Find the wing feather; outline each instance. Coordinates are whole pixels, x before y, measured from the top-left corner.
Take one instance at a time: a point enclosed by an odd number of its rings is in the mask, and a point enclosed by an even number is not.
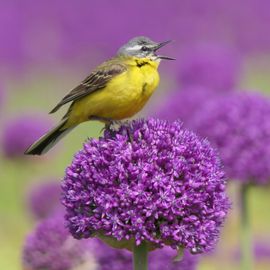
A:
[[[100,66],[81,82],[81,84],[76,87],[69,92],[52,110],[50,113],[54,113],[55,112],[61,107],[65,104],[70,102],[73,101],[73,102],[85,96],[105,87],[110,80],[116,76],[126,71],[127,70],[127,66],[125,64],[117,62],[111,60],[111,61],[106,62]]]

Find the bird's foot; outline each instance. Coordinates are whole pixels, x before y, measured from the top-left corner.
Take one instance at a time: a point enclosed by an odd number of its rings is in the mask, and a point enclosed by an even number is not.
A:
[[[108,118],[95,116],[91,116],[90,118],[89,116],[89,120],[95,120],[100,121],[106,124],[105,125],[101,130],[101,133],[105,131],[103,130],[109,130],[113,132],[113,131],[117,131],[119,128],[123,123],[123,122],[119,120],[115,120]]]
[[[106,128],[112,131],[112,132],[117,131],[118,131],[121,126],[123,125],[123,121],[119,120],[111,120],[111,121],[106,124],[105,123],[105,128]]]
[[[124,125],[125,126],[127,126],[126,131],[128,137],[130,142],[133,140],[129,130],[128,127],[128,120],[115,120],[107,118],[95,116],[91,116],[90,118],[89,116],[89,120],[97,120],[105,123],[105,126],[101,129],[100,133],[102,133],[106,130],[110,131],[112,133],[118,130],[119,130],[120,127]]]
[[[108,125],[110,126],[108,128],[111,132],[118,131],[121,126],[124,126],[125,128],[126,133],[130,142],[134,141],[133,140],[132,136],[129,129],[129,124],[128,126],[129,121],[127,120],[115,120],[111,121]],[[106,124],[105,127],[106,129]]]

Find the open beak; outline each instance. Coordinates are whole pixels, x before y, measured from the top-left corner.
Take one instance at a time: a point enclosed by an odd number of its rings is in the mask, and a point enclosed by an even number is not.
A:
[[[155,52],[169,43],[173,41],[171,40],[167,40],[169,41],[162,42],[157,44],[154,49]],[[168,60],[175,60],[177,59],[166,56],[158,55],[157,54],[158,58]]]

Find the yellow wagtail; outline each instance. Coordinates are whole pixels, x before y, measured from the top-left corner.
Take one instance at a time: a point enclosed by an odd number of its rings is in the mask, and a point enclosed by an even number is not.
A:
[[[171,41],[156,43],[146,37],[135,37],[119,49],[117,55],[99,66],[83,81],[62,99],[50,113],[54,113],[62,106],[67,103],[72,102],[67,112],[58,125],[31,145],[24,154],[33,155],[40,155],[45,153],[61,139],[66,134],[79,124],[89,120],[98,120],[109,123],[131,117],[142,109],[159,84],[159,75],[157,70],[161,59],[174,60],[173,58],[157,55],[156,51]]]

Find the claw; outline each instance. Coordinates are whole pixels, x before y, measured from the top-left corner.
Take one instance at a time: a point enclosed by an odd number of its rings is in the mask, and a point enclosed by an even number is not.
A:
[[[89,120],[95,120],[100,121],[105,123],[104,127],[100,130],[100,134],[104,133],[105,129],[106,130],[112,131],[110,132],[117,131],[122,125],[126,125],[128,124],[128,120],[123,121],[119,120],[114,120],[106,118],[96,116],[93,116],[89,117]],[[130,133],[128,128],[126,128],[126,131],[130,142],[132,142],[133,139],[131,134]]]

